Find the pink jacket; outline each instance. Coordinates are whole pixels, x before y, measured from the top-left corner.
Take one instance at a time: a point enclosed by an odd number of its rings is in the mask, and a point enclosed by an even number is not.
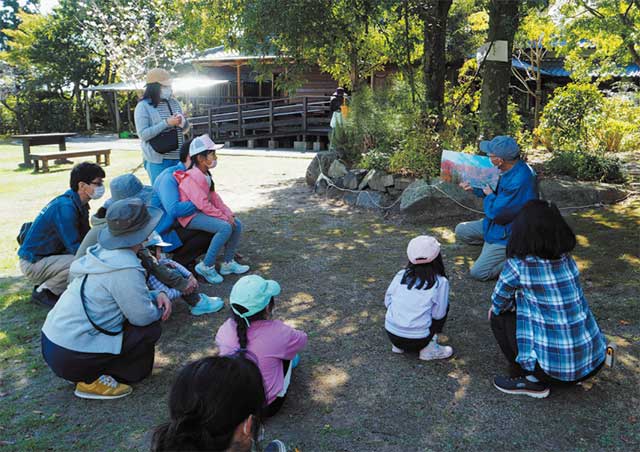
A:
[[[206,215],[228,222],[233,213],[216,192],[209,190],[208,182],[204,174],[198,168],[194,167],[186,171],[177,171],[173,174],[179,185],[180,201],[191,201],[200,212]],[[185,228],[196,214],[178,218],[179,223]]]

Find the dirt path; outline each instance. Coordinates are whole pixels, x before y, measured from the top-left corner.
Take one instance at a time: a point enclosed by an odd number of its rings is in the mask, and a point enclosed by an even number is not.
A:
[[[590,386],[556,390],[545,400],[514,398],[499,393],[490,385],[491,376],[506,369],[485,318],[493,284],[470,281],[465,274],[479,250],[453,243],[454,218],[447,223],[424,226],[407,225],[371,212],[349,210],[311,195],[301,179],[307,162],[275,159],[230,158],[224,161],[227,175],[216,179],[220,191],[246,225],[241,250],[256,273],[280,281],[284,290],[276,305],[276,316],[308,332],[310,338],[281,414],[267,423],[267,438],[278,437],[302,451],[540,450],[637,450],[640,446],[638,421],[640,403],[639,314],[637,307],[638,269],[637,247],[626,253],[640,223],[638,202],[614,211],[589,211],[576,214],[570,219],[580,235],[580,247],[575,253],[582,268],[587,297],[604,331],[619,344],[619,365],[615,370],[601,373]],[[53,377],[39,357],[38,323],[43,314],[16,302],[0,312],[5,322],[21,322],[31,329],[20,336],[25,350],[15,356],[24,363],[3,362],[2,391],[11,393],[3,401],[0,438],[15,441],[7,449],[147,450],[150,429],[167,418],[166,398],[174,374],[185,362],[214,352],[213,336],[227,315],[222,313],[202,318],[191,317],[183,304],[177,304],[171,321],[165,324],[152,377],[135,387],[134,395],[120,401],[97,403],[73,398],[70,386]],[[454,347],[455,357],[445,362],[423,363],[414,356],[392,355],[384,330],[383,294],[394,273],[404,265],[406,241],[418,233],[434,233],[444,245],[443,254],[452,285],[450,318],[441,339]],[[227,299],[234,277],[209,291]]]

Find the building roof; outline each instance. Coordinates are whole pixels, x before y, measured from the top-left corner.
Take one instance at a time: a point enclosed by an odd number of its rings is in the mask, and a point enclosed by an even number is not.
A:
[[[186,92],[197,89],[210,87],[219,84],[228,82],[228,80],[219,80],[202,77],[186,76],[188,77],[178,77],[173,79],[172,85],[174,92]],[[81,89],[85,91],[106,91],[110,92],[119,91],[141,91],[145,89],[146,82],[142,81],[129,81],[127,82],[123,82],[108,84],[91,86]]]
[[[544,61],[541,70],[542,75],[554,77],[571,77],[571,72],[564,68],[564,62],[560,60],[555,60],[553,61]],[[631,64],[624,67],[617,67],[610,75],[617,77],[640,78],[640,67],[635,64]],[[512,66],[522,70],[535,68],[530,64],[514,58],[512,60]],[[604,75],[598,72],[590,74],[594,76]]]
[[[275,59],[276,55],[255,55],[243,53],[237,50],[231,49],[225,49],[225,46],[218,46],[216,47],[207,49],[189,61],[193,63],[209,63],[252,60],[261,59]]]

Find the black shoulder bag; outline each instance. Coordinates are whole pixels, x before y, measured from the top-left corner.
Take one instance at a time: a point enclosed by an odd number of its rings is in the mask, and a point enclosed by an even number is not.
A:
[[[148,141],[148,142],[155,151],[160,154],[165,154],[175,150],[178,148],[178,132],[176,127],[172,127],[168,130],[165,130],[158,135]],[[172,116],[173,114],[169,100],[165,100]]]
[[[80,292],[81,300],[85,314],[88,319],[94,328],[99,332],[109,336],[116,336],[122,333],[124,328],[117,332],[105,330],[95,323],[90,317],[86,309],[84,294],[84,288],[86,280],[88,275],[86,273],[81,284]]]

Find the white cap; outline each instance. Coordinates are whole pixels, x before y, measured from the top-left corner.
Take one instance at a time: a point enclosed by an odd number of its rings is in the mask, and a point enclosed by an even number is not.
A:
[[[203,152],[207,150],[217,150],[222,148],[225,146],[222,144],[215,144],[207,134],[204,134],[193,139],[190,145],[189,150],[189,156],[192,157]]]

